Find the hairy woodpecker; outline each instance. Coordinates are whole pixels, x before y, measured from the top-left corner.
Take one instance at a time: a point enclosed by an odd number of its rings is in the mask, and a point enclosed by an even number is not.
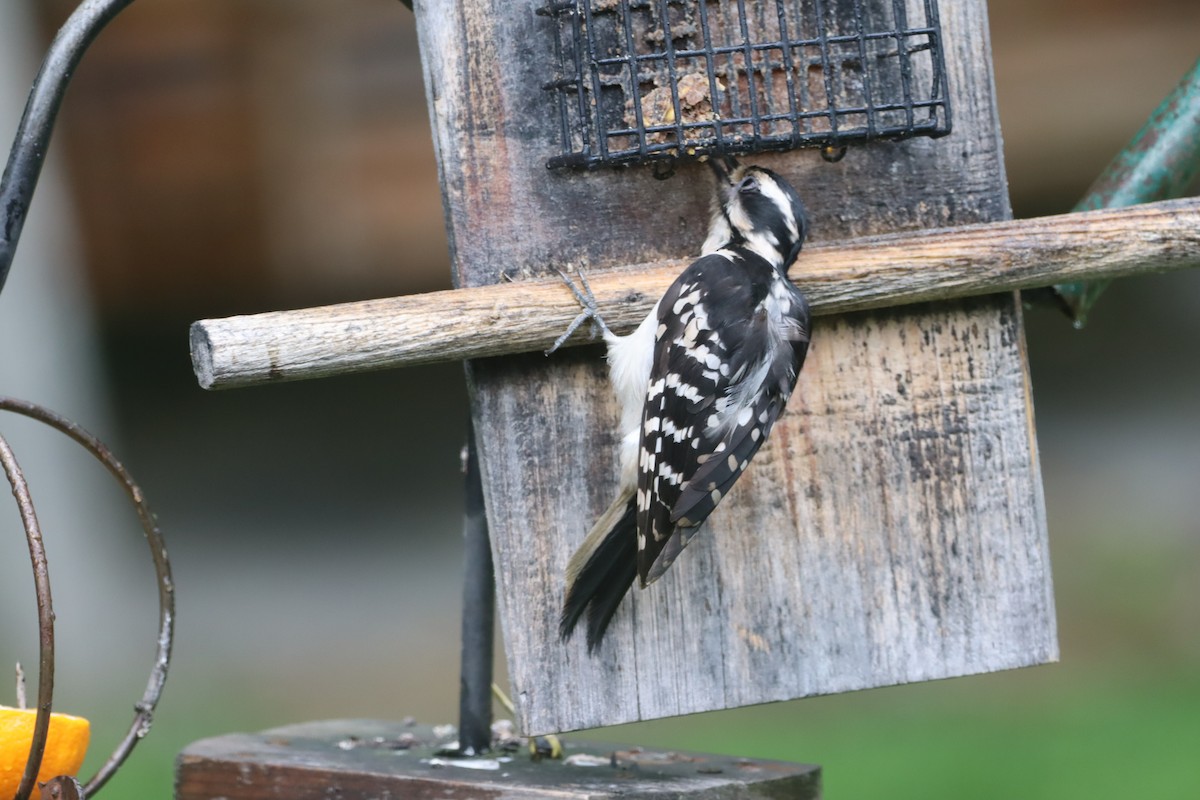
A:
[[[788,280],[787,271],[799,253],[806,234],[805,209],[794,188],[778,174],[758,166],[740,166],[731,157],[709,159],[717,178],[713,217],[699,258],[682,272],[635,331],[625,336],[614,335],[601,320],[585,277],[580,273],[583,291],[562,275],[585,309],[551,351],[588,317],[602,330],[606,342],[611,382],[621,407],[621,477],[618,495],[592,528],[568,565],[566,595],[559,632],[566,641],[586,611],[588,649],[594,653],[623,597],[637,576],[643,588],[662,576],[745,469],[787,403],[808,351],[810,314],[805,296]]]

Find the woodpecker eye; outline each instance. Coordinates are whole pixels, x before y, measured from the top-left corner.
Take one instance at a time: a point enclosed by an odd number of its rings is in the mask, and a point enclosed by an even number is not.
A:
[[[739,193],[745,194],[756,193],[759,189],[759,184],[756,178],[752,176],[747,176],[740,181],[738,188]]]

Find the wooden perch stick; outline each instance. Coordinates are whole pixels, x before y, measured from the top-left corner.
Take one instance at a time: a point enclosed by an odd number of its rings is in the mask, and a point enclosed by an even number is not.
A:
[[[1043,286],[1080,280],[1096,280],[1200,266],[1200,199],[1192,198],[1117,209],[893,235],[815,246],[805,249],[790,275],[809,297],[815,314],[830,314]],[[197,321],[190,333],[194,370],[202,387],[212,389],[533,351],[547,348],[580,311],[574,296],[556,277],[321,307]],[[636,325],[687,262],[681,259],[586,273],[607,322],[618,333]],[[586,342],[586,325],[571,342]]]

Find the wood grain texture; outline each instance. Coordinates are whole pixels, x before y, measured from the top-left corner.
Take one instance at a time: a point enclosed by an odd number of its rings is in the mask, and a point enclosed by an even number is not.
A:
[[[804,251],[791,276],[807,293],[815,315],[825,315],[1043,286],[1069,281],[1106,279],[1166,270],[1200,267],[1200,200],[1192,198],[1120,209],[890,235],[815,246]],[[192,362],[201,387],[211,389],[546,350],[580,310],[577,302],[558,278],[528,278],[516,282],[314,308],[196,321],[191,331]],[[623,333],[636,325],[687,262],[674,260],[597,272],[589,279],[610,327]],[[585,342],[585,326],[568,345]]]
[[[1019,307],[1012,295],[826,318],[815,328],[813,349],[788,412],[735,490],[667,576],[623,605],[598,656],[588,658],[581,636],[565,647],[556,637],[565,563],[616,486],[615,409],[599,348],[579,348],[549,360],[539,354],[469,361],[468,374],[497,573],[498,598],[520,727],[529,732],[565,730],[1038,663],[1057,658],[1044,514]],[[666,184],[640,169],[579,174],[547,173],[544,161],[556,148],[550,95],[538,88],[553,74],[546,19],[499,0],[420,2],[418,22],[457,281],[467,287],[497,284],[504,275],[544,275],[547,265],[581,264],[595,276],[615,266],[689,258],[704,237],[711,189],[706,167],[686,165]],[[825,241],[1006,219],[1009,215],[993,96],[984,1],[962,0],[941,6],[956,131],[946,139],[870,144],[831,166],[811,151],[755,158],[791,179],[808,201],[815,240]]]
[[[523,800],[528,797],[573,800],[692,798],[696,800],[820,800],[821,789],[819,766],[695,753],[668,753],[571,741],[563,743],[567,757],[585,755],[600,759],[600,765],[582,766],[563,760],[532,761],[520,751],[494,769],[471,769],[445,758],[436,766],[437,751],[451,743],[447,737],[437,737],[429,726],[370,720],[334,720],[286,726],[253,734],[231,734],[192,743],[181,753],[177,765],[175,800],[384,800],[391,798],[426,800]]]

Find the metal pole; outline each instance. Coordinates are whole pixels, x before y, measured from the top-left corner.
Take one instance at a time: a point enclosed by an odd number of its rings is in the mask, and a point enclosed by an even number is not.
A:
[[[1081,211],[1121,207],[1179,197],[1186,191],[1200,170],[1200,58],[1155,111],[1140,131],[1113,160],[1073,210]],[[1083,327],[1091,307],[1111,281],[1093,281],[1061,284],[1054,287],[1077,328]]]
[[[464,755],[473,755],[489,750],[491,742],[491,696],[494,626],[495,583],[481,479],[473,425],[468,422],[468,435],[466,469],[466,509],[464,529],[465,553],[462,622],[459,733],[459,750]]]
[[[132,0],[84,0],[71,15],[55,37],[31,89],[0,184],[0,290],[6,281],[47,152],[55,120],[68,84],[87,48],[107,23],[132,2]]]

